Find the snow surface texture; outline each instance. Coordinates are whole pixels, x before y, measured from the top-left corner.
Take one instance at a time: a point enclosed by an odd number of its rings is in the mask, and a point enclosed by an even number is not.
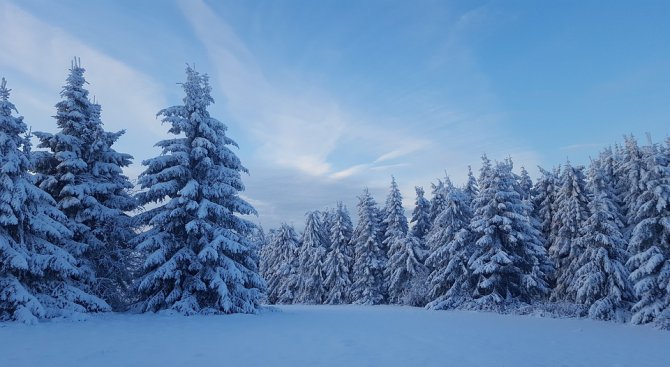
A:
[[[670,366],[670,333],[651,328],[580,319],[555,319],[476,312],[436,311],[396,306],[277,306],[278,312],[267,311],[256,315],[217,315],[184,317],[161,314],[124,315],[114,314],[94,316],[87,322],[51,321],[32,326],[17,324],[0,324],[0,366],[95,366],[99,367],[114,366],[292,366],[441,366],[572,366]]]

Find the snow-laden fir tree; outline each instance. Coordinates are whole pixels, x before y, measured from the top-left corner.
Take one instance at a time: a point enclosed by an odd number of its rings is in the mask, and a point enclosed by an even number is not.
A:
[[[331,230],[333,226],[335,217],[335,209],[328,208],[319,212],[320,220],[321,220],[323,232],[323,237],[325,238],[327,245],[327,249],[330,249],[331,245],[330,236]]]
[[[474,175],[471,166],[468,166],[468,178],[466,183],[463,189],[463,191],[467,196],[470,205],[475,198],[476,198],[479,193],[479,186],[477,180]]]
[[[429,291],[428,296],[432,301],[428,303],[427,307],[433,309],[443,309],[459,307],[469,300],[472,289],[470,285],[471,275],[468,266],[468,260],[470,256],[472,235],[469,228],[471,218],[470,197],[463,189],[452,188],[446,196],[447,201],[445,210],[439,215],[427,238],[428,247],[433,249],[426,261],[426,265],[432,270],[428,278]]]
[[[391,244],[398,238],[403,239],[408,231],[408,224],[404,212],[404,208],[402,204],[402,197],[394,177],[392,177],[392,181],[386,201],[383,216],[384,231],[383,240],[383,244],[387,252],[390,251]]]
[[[366,188],[359,198],[358,208],[358,222],[352,238],[355,257],[352,274],[353,284],[351,290],[351,302],[358,304],[378,304],[383,303],[385,294],[384,279],[384,269],[386,265],[386,255],[380,242],[379,227],[379,217],[377,204]]]
[[[384,273],[389,303],[408,304],[411,289],[416,277],[427,277],[427,270],[423,264],[426,253],[420,240],[414,236],[408,233],[408,225],[402,204],[402,197],[394,177],[392,179],[391,186],[387,197],[384,216],[385,231],[383,244],[387,250],[388,261]]]
[[[618,181],[618,185],[617,189],[621,196],[622,207],[625,215],[627,228],[625,232],[630,236],[630,231],[635,225],[634,217],[636,216],[636,209],[637,199],[645,190],[645,183],[644,178],[646,166],[645,165],[645,148],[639,146],[636,139],[632,136],[626,136],[621,159],[616,169]]]
[[[522,201],[515,187],[515,178],[508,163],[499,163],[485,175],[480,183],[481,192],[474,202],[474,213],[471,225],[474,240],[472,251],[468,264],[474,278],[474,289],[472,293],[478,308],[489,309],[498,309],[506,303],[519,301],[529,303],[533,300],[540,299],[549,292],[546,271],[551,267],[539,233],[533,226],[527,215],[530,211],[526,203]]]
[[[553,243],[557,234],[553,230],[552,224],[554,219],[555,204],[557,195],[560,188],[559,168],[556,168],[552,171],[546,170],[539,166],[540,176],[533,186],[532,194],[533,214],[539,221],[539,225],[544,237],[547,239],[546,245]]]
[[[422,187],[415,187],[416,195],[415,207],[410,222],[412,225],[412,234],[422,241],[430,229],[431,225],[430,216],[430,203],[424,196],[424,191]]]
[[[263,279],[265,279],[267,286],[266,299],[271,289],[268,280],[274,276],[274,271],[276,268],[277,250],[274,246],[275,242],[274,239],[278,229],[271,228],[268,232],[264,242],[259,252],[259,272]]]
[[[632,307],[633,315],[631,321],[636,324],[648,323],[654,321],[659,325],[666,328],[670,327],[670,158],[668,150],[656,145],[648,147],[643,161],[644,165],[641,180],[644,184],[644,189],[634,205],[635,213],[631,216],[632,222],[637,223],[632,231],[627,251],[632,255],[626,264],[631,272],[630,276],[638,302]]]
[[[10,92],[3,77],[0,86],[0,313],[0,321],[13,320],[32,324],[41,318],[49,318],[87,312],[108,311],[110,307],[102,300],[89,294],[81,285],[81,279],[87,276],[79,266],[79,261],[67,250],[72,248],[72,233],[68,228],[68,219],[57,207],[52,197],[35,185],[31,170],[30,144],[26,125],[21,117],[12,116],[16,108],[9,100]]]
[[[431,183],[432,192],[432,196],[430,200],[430,219],[431,225],[444,208],[446,201],[445,197],[446,193],[445,183],[441,180],[438,179],[437,183]]]
[[[301,281],[301,272],[299,259],[300,247],[300,240],[298,235],[293,226],[283,223],[278,229],[274,231],[269,246],[271,253],[268,263],[263,266],[269,275],[266,279],[268,291],[267,296],[268,302],[274,304],[288,304],[293,303],[297,297]]]
[[[488,177],[493,173],[493,167],[491,162],[487,155],[483,154],[481,158],[482,162],[480,169],[479,178],[477,180],[480,192],[486,188],[485,185],[487,185],[490,181]]]
[[[520,173],[518,177],[518,183],[520,195],[522,200],[531,201],[531,195],[533,187],[533,183],[525,167],[521,167]]]
[[[583,166],[572,166],[568,161],[563,169],[560,185],[556,198],[551,232],[555,234],[551,240],[549,247],[549,253],[557,267],[556,276],[556,282],[552,296],[553,300],[575,301],[576,293],[568,291],[573,288],[574,277],[578,269],[577,260],[585,249],[584,244],[576,240],[582,235],[581,230],[589,216],[588,207],[588,200]]]
[[[581,236],[575,240],[578,247],[586,249],[581,253],[577,254],[577,270],[574,276],[574,281],[569,287],[568,292],[573,293],[577,303],[587,307],[589,317],[595,319],[625,321],[626,315],[632,295],[629,279],[629,273],[625,266],[627,255],[625,251],[625,243],[621,230],[620,215],[614,211],[619,209],[614,203],[615,198],[611,187],[603,171],[596,165],[592,165],[589,171],[589,181],[588,185],[591,196],[588,206],[590,215],[581,229]]]
[[[324,283],[325,274],[323,264],[327,251],[327,243],[322,226],[320,215],[317,211],[307,212],[305,227],[303,232],[299,252],[299,286],[295,302],[305,304],[320,304],[324,301],[326,294]]]
[[[183,104],[161,110],[158,114],[176,137],[156,143],[162,150],[161,155],[143,162],[147,169],[140,174],[138,182],[144,191],[138,194],[139,204],[144,205],[155,203],[159,205],[136,216],[138,225],[149,228],[135,238],[137,249],[147,254],[139,287],[141,309],[145,311],[173,310],[185,314],[208,313],[251,313],[256,311],[265,286],[254,261],[254,245],[249,235],[254,224],[237,214],[256,214],[255,209],[238,195],[244,188],[240,174],[247,171],[230,147],[238,145],[226,135],[227,126],[209,115],[207,108],[213,103],[208,77],[187,66],[187,80],[182,85],[185,94]]]
[[[39,132],[34,133],[40,141],[38,147],[47,149],[36,153],[36,176],[38,185],[52,196],[71,222],[67,225],[74,233],[74,239],[85,246],[72,252],[90,271],[89,281],[92,292],[102,297],[117,311],[127,307],[132,279],[130,270],[131,250],[129,243],[134,235],[130,218],[126,213],[136,208],[136,202],[129,192],[134,186],[121,170],[132,163],[132,156],[115,151],[112,146],[126,131],[108,132],[103,129],[100,104],[90,102],[85,85],[84,70],[78,62],[74,62],[61,93],[62,100],[56,104],[57,112],[55,118],[59,131],[54,134]]]
[[[386,267],[384,271],[388,293],[388,302],[394,304],[400,304],[416,306],[424,306],[426,302],[426,294],[428,290],[426,282],[429,273],[428,269],[424,264],[427,253],[423,243],[409,232],[403,237],[396,237],[390,245],[389,256]]]
[[[324,262],[325,279],[324,283],[327,293],[325,302],[329,304],[341,304],[349,302],[351,285],[352,284],[351,273],[353,262],[353,249],[351,245],[352,229],[352,225],[350,217],[346,208],[342,203],[338,203],[334,213],[333,224],[331,228],[330,237],[331,246]]]

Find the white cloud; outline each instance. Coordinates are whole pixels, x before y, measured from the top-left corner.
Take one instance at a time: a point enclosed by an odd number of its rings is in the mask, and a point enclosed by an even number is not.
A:
[[[102,105],[102,118],[108,130],[127,130],[126,135],[122,137],[117,145],[117,149],[128,152],[137,152],[137,146],[147,146],[148,141],[152,143],[165,135],[165,130],[155,118],[156,111],[167,106],[160,85],[147,76],[119,60],[91,47],[60,28],[48,24],[9,2],[0,2],[0,50],[0,66],[14,89],[13,98],[20,110],[26,117],[27,123],[33,126],[33,130],[54,131],[55,125],[49,117],[55,113],[53,106],[59,99],[60,88],[64,83],[70,63],[74,56],[81,58],[83,66],[87,69],[86,78],[90,85],[88,89]],[[20,85],[12,84],[12,77],[26,81]]]
[[[271,83],[257,64],[252,54],[227,23],[220,18],[202,1],[180,1],[181,9],[193,28],[197,36],[206,48],[219,77],[220,87],[226,98],[227,107],[236,119],[244,122],[262,145],[258,152],[264,157],[286,167],[295,168],[310,175],[326,175],[332,170],[328,160],[328,155],[332,152],[347,126],[347,117],[342,114],[338,102],[322,91],[316,90],[312,87],[299,91],[286,85],[278,86]]]

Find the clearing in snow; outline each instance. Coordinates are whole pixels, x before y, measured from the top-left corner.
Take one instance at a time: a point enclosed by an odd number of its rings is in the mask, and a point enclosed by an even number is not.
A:
[[[77,322],[56,320],[31,326],[19,324],[0,324],[0,366],[68,366],[143,366],[373,366],[515,366],[670,366],[670,333],[647,327],[588,320],[560,319],[455,311],[430,311],[418,308],[391,306],[277,306],[278,312],[266,311],[256,315],[193,316],[189,317],[161,314],[112,314],[93,317],[87,321]]]

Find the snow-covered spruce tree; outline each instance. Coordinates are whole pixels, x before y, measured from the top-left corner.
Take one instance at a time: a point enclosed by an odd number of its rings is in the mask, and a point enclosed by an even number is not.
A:
[[[479,186],[477,180],[474,175],[471,166],[468,166],[468,178],[466,183],[462,191],[467,195],[468,201],[471,204],[474,199],[479,193]]]
[[[130,270],[131,248],[129,243],[134,235],[130,217],[125,213],[136,208],[136,202],[129,192],[134,186],[121,170],[132,163],[132,156],[115,151],[112,146],[126,131],[108,132],[103,129],[100,105],[91,102],[85,87],[84,70],[77,62],[73,64],[61,93],[62,100],[56,104],[57,112],[55,118],[59,131],[55,134],[36,132],[35,136],[40,140],[38,147],[47,149],[36,153],[36,176],[38,185],[52,196],[71,222],[67,225],[74,233],[74,239],[84,245],[72,252],[90,272],[88,283],[92,292],[106,300],[116,311],[127,307],[132,287],[132,279]]]
[[[643,192],[637,199],[635,204],[636,212],[631,216],[632,222],[637,223],[634,227],[628,247],[628,251],[631,256],[626,264],[631,272],[630,276],[638,302],[632,307],[633,315],[631,321],[636,324],[642,324],[654,321],[660,326],[666,328],[670,327],[670,158],[668,150],[656,145],[649,148],[644,161],[643,175],[640,180],[645,183]]]
[[[135,238],[138,250],[147,254],[139,287],[141,309],[146,311],[172,310],[185,314],[208,313],[252,313],[256,311],[265,286],[254,261],[254,245],[249,236],[254,224],[236,214],[255,214],[255,209],[238,195],[244,188],[240,174],[247,171],[229,146],[238,146],[226,134],[227,126],[211,117],[207,109],[213,101],[207,76],[186,67],[187,81],[182,84],[185,94],[183,104],[161,110],[158,114],[169,127],[169,132],[178,136],[155,144],[162,149],[162,155],[142,162],[147,169],[140,174],[138,182],[144,191],[137,194],[140,205],[158,203],[156,207],[137,215],[137,225],[150,228]]]
[[[351,283],[352,285],[351,272],[353,264],[353,250],[351,245],[352,229],[352,224],[347,209],[342,203],[338,203],[334,213],[333,224],[330,235],[331,248],[327,255],[324,263],[325,279],[324,283],[327,293],[325,302],[329,304],[340,304],[349,303]]]
[[[415,187],[416,195],[415,207],[410,221],[413,225],[411,230],[413,235],[422,241],[430,229],[431,224],[430,217],[430,203],[424,196],[424,191],[422,187]]]
[[[392,177],[392,181],[386,201],[383,216],[384,227],[385,231],[383,237],[383,244],[387,251],[390,251],[390,247],[393,241],[397,238],[404,238],[408,231],[408,227],[407,218],[405,217],[404,210],[402,203],[402,197],[394,177]]]
[[[277,233],[277,229],[272,228],[268,232],[264,243],[259,252],[259,272],[263,279],[265,280],[268,287],[265,296],[268,298],[271,288],[268,280],[273,278],[275,274],[274,272],[276,268],[276,262],[278,258],[278,250],[275,246],[275,238]]]
[[[266,278],[268,289],[268,294],[267,296],[269,303],[289,304],[294,303],[297,296],[301,280],[300,265],[299,260],[300,246],[299,237],[293,226],[283,223],[273,234],[270,246],[273,253],[270,265],[268,263],[270,277]]]
[[[387,259],[379,239],[379,217],[377,205],[366,188],[359,198],[358,209],[358,222],[352,238],[355,257],[352,275],[353,283],[351,291],[351,302],[358,304],[378,304],[383,303],[385,291],[384,284],[384,270]]]
[[[427,253],[422,242],[410,233],[406,233],[404,237],[394,237],[394,241],[390,243],[389,258],[384,273],[387,285],[389,303],[417,306],[423,306],[427,303],[426,296],[428,289],[426,282],[429,272],[427,267],[423,264],[427,255]]]
[[[420,241],[415,237],[408,233],[408,225],[402,204],[402,197],[394,177],[392,177],[391,187],[386,201],[384,217],[385,231],[383,243],[387,251],[388,260],[384,273],[389,303],[406,303],[405,297],[409,290],[412,280],[418,276],[425,276],[427,272],[422,262],[425,258],[425,251]]]
[[[646,158],[651,152],[652,147],[644,146],[639,146],[637,140],[631,135],[625,137],[625,143],[621,150],[621,158],[616,168],[617,180],[616,187],[625,218],[625,225],[624,234],[625,238],[630,239],[633,229],[637,223],[635,219],[637,212],[638,197],[640,197],[646,189],[646,183],[644,179],[646,175],[647,166],[645,162]]]
[[[632,295],[628,271],[624,265],[627,259],[627,255],[625,251],[625,242],[620,230],[619,214],[613,211],[618,209],[614,203],[615,198],[603,171],[596,165],[592,165],[589,174],[589,186],[591,197],[588,205],[590,216],[586,221],[581,231],[581,236],[575,240],[576,246],[586,249],[581,253],[577,254],[577,270],[574,276],[574,280],[567,291],[574,294],[576,302],[587,307],[589,317],[595,319],[625,321],[626,315]]]
[[[533,185],[533,183],[525,167],[521,167],[520,173],[518,177],[518,184],[520,192],[521,199],[524,200],[530,201]]]
[[[494,310],[502,307],[507,303],[520,301],[528,303],[541,298],[549,292],[544,269],[549,268],[549,261],[541,240],[540,233],[532,225],[527,215],[530,211],[515,189],[515,178],[508,163],[498,163],[480,181],[481,192],[473,203],[475,210],[471,225],[474,240],[472,254],[469,259],[468,266],[473,275],[474,289],[472,293],[478,308]]]
[[[450,190],[446,198],[446,208],[438,217],[427,238],[428,247],[434,249],[426,260],[426,265],[432,270],[428,278],[429,291],[428,298],[433,301],[428,303],[427,308],[434,309],[443,309],[459,307],[470,299],[471,287],[471,275],[467,264],[470,256],[472,235],[469,228],[471,217],[470,200],[469,195],[462,190],[454,188]]]
[[[445,197],[446,193],[445,183],[438,179],[437,184],[431,183],[432,192],[432,196],[430,202],[430,219],[431,225],[444,208],[446,201]]]
[[[320,219],[322,224],[323,236],[325,238],[327,246],[325,247],[329,250],[331,246],[330,234],[334,223],[335,216],[335,212],[332,208],[327,208],[319,212]]]
[[[32,323],[40,319],[89,312],[108,311],[109,307],[103,300],[91,295],[81,288],[81,279],[84,274],[77,261],[68,250],[73,247],[67,218],[57,207],[50,195],[37,187],[31,174],[30,140],[26,135],[27,129],[22,117],[11,116],[16,107],[9,101],[10,92],[3,77],[0,86],[0,313],[0,322],[9,320]]]
[[[547,240],[546,244],[547,246],[554,242],[557,233],[552,230],[557,229],[552,226],[554,215],[556,198],[560,187],[559,169],[557,167],[552,171],[548,171],[539,166],[540,178],[536,181],[532,191],[532,200],[534,215],[538,220],[543,235]]]
[[[305,227],[302,236],[299,252],[299,265],[298,269],[299,277],[299,286],[295,302],[305,304],[320,304],[324,301],[326,294],[324,283],[325,274],[323,264],[327,250],[328,243],[325,238],[319,212],[312,211],[307,213]]]
[[[581,230],[589,216],[587,205],[588,201],[585,179],[582,166],[574,167],[568,161],[563,170],[560,186],[556,199],[551,232],[555,234],[551,240],[549,252],[557,267],[555,287],[552,294],[552,299],[573,302],[577,294],[568,290],[574,289],[573,283],[575,274],[578,269],[577,260],[585,249],[583,243],[575,240],[581,236]]]

